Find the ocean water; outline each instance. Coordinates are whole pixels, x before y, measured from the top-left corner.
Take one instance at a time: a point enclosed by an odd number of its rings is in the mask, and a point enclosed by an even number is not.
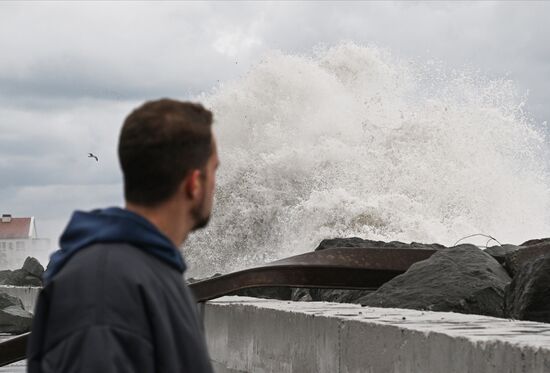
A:
[[[193,276],[204,276],[217,272],[226,272],[312,250],[324,238],[358,236],[366,239],[412,241],[451,245],[464,236],[476,233],[490,234],[502,243],[520,243],[530,238],[550,236],[550,187],[547,162],[548,149],[543,124],[535,122],[527,113],[527,97],[507,78],[490,79],[477,72],[450,70],[440,61],[413,61],[400,58],[381,48],[344,43],[330,48],[320,48],[307,55],[291,55],[279,52],[269,53],[245,75],[197,98],[214,110],[221,163],[214,211],[210,226],[192,236],[183,248]]]

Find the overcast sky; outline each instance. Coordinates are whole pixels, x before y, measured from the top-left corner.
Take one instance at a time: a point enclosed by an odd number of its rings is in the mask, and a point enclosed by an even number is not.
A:
[[[505,76],[514,80],[523,92],[529,92],[528,109],[538,124],[550,119],[550,22],[550,3],[538,2],[373,2],[227,2],[219,3],[137,2],[97,3],[75,2],[18,2],[0,2],[0,211],[18,216],[37,216],[38,233],[56,239],[72,210],[121,204],[121,178],[116,157],[116,141],[121,122],[129,111],[143,100],[167,96],[185,99],[210,91],[218,84],[240,77],[269,50],[277,49],[287,53],[311,53],[314,47],[351,40],[359,44],[374,44],[387,49],[396,55],[421,61],[431,59],[441,60],[449,67],[474,69],[490,77]],[[88,152],[99,154],[100,163],[86,158]]]

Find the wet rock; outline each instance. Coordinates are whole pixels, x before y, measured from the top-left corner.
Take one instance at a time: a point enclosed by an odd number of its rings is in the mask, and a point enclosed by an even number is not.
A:
[[[514,278],[506,290],[505,303],[505,311],[506,317],[517,319],[550,323],[550,254],[545,255],[527,263],[519,269]]]
[[[377,248],[382,246],[386,244],[386,243],[382,241],[378,241],[366,240],[356,237],[352,237],[350,238],[340,238],[326,239],[322,240],[318,246],[314,251],[323,250],[333,248],[355,247],[364,248],[374,247]]]
[[[0,309],[2,309],[13,306],[18,306],[23,307],[21,300],[17,298],[4,293],[0,291]]]
[[[550,238],[543,238],[541,239],[535,239],[529,240],[521,244],[520,246],[528,246],[537,245],[543,243],[545,243],[550,244]]]
[[[31,257],[27,257],[23,265],[22,270],[23,270],[29,273],[29,274],[38,278],[42,278],[41,277],[44,271],[44,268],[36,258]]]
[[[402,249],[432,249],[437,250],[444,249],[445,246],[438,244],[426,244],[413,242],[409,244],[397,241],[393,241],[389,242],[368,240],[355,237],[349,238],[335,238],[322,240],[318,247],[315,250],[315,251],[333,248],[382,248],[393,249],[397,248]]]
[[[504,317],[504,297],[505,287],[511,280],[508,274],[495,259],[474,245],[460,245],[455,247],[438,251],[428,259],[414,264],[407,272],[391,280],[374,292],[364,296],[354,302],[364,305],[379,307],[391,307],[438,311],[446,311]]]
[[[550,254],[550,239],[540,239],[538,240],[531,240],[521,245],[520,249],[512,252],[504,256],[504,264],[508,272],[513,276],[521,270],[524,265],[528,264],[545,255]]]
[[[0,333],[21,334],[29,331],[32,323],[32,314],[24,310],[22,303],[19,299],[0,292]]]
[[[291,300],[294,301],[311,301],[313,300],[310,292],[312,290],[305,288],[293,288],[292,291],[291,296]]]
[[[291,301],[320,301],[344,303],[352,303],[356,300],[364,296],[373,292],[372,290],[353,290],[339,289],[299,288],[294,288],[292,292]]]
[[[37,259],[28,256],[24,263],[22,268],[13,271],[9,270],[1,271],[0,274],[0,285],[23,286],[42,286],[41,277],[44,271],[44,269]]]
[[[11,272],[0,284],[4,285],[19,286],[43,286],[40,278],[30,274],[26,270],[18,269]]]
[[[438,250],[445,249],[445,246],[438,244],[426,244],[414,242],[409,244],[398,241],[393,241],[389,242],[368,240],[355,237],[349,238],[336,238],[323,240],[315,250],[323,250],[333,248],[352,248],[363,249],[368,248],[373,249],[427,249]],[[310,289],[310,295],[314,301],[340,302],[347,303],[353,303],[358,299],[371,293],[373,290],[356,290],[334,289]]]
[[[372,293],[372,290],[357,290],[335,289],[310,289],[312,300],[317,301],[335,302],[344,303],[356,303],[356,300],[367,295]]]
[[[0,284],[2,284],[5,279],[7,279],[12,272],[11,270],[4,270],[0,271]]]
[[[301,288],[294,288],[292,292],[291,300],[296,301],[320,301],[344,303],[352,303],[356,300],[364,296],[373,292],[372,290],[353,290],[339,289]]]
[[[505,256],[518,250],[521,249],[521,246],[514,245],[508,244],[504,244],[502,245],[492,246],[485,249],[485,253],[489,254],[490,255],[502,264],[503,263],[505,262]]]

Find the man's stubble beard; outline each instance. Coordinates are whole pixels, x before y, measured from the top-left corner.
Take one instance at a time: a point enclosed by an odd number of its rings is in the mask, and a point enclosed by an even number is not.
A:
[[[195,222],[194,227],[193,225],[192,231],[197,231],[195,230],[201,229],[207,226],[209,222],[211,213],[209,212],[205,213],[203,212],[206,200],[206,196],[205,194],[203,198],[201,201],[196,207],[191,210],[191,215]]]

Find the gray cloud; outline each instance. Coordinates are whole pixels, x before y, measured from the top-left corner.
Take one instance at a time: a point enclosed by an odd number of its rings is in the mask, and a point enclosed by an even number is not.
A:
[[[0,94],[6,99],[20,100],[34,96],[70,98],[81,97],[142,100],[148,97],[169,96],[191,96],[245,72],[248,65],[257,61],[265,50],[275,48],[294,53],[306,53],[319,44],[333,44],[342,40],[351,40],[361,43],[375,43],[407,57],[442,59],[451,66],[460,67],[468,65],[494,75],[508,74],[532,94],[531,102],[539,115],[549,115],[540,104],[549,92],[544,83],[550,75],[548,63],[550,38],[550,27],[546,21],[550,11],[550,4],[542,2],[418,3],[322,2],[278,3],[123,3],[105,3],[3,4],[0,16],[0,48],[3,57],[0,61]]]
[[[9,51],[0,62],[0,91],[7,96],[37,95],[42,96],[83,97],[96,97],[111,98],[118,95],[122,98],[141,98],[149,96],[194,94],[236,71],[242,71],[229,51],[219,52],[214,45],[225,29],[237,28],[238,14],[227,13],[232,18],[227,21],[216,15],[220,11],[227,12],[231,7],[207,6],[199,4],[165,4],[135,3],[130,5],[109,3],[99,4],[39,4],[5,7],[12,12],[1,12],[0,21],[0,50]]]

